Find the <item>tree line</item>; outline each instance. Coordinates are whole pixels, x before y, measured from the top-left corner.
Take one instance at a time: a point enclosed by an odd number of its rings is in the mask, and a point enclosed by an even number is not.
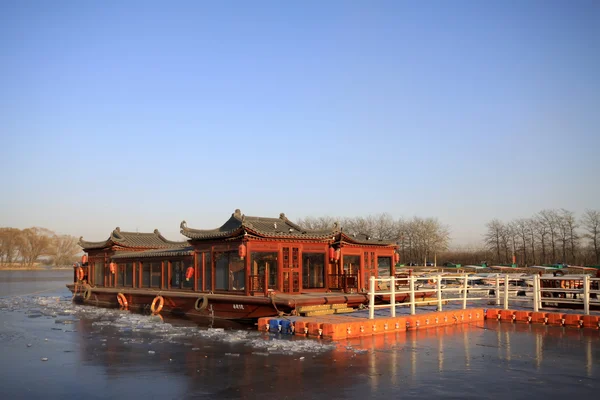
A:
[[[547,209],[539,212],[529,218],[521,218],[506,222],[495,218],[486,224],[487,231],[484,237],[485,246],[489,253],[491,260],[500,263],[510,263],[514,254],[518,264],[525,266],[530,265],[560,263],[565,263],[573,265],[588,264],[600,264],[600,211],[587,209],[579,219],[574,213],[565,209]]]
[[[38,227],[34,227],[21,230],[19,229],[5,227],[7,228],[0,228],[0,266],[12,266],[19,265],[25,268],[33,267],[37,263],[41,261],[53,266],[61,266],[70,265],[77,260],[80,249],[78,245],[78,239],[69,235],[60,235],[50,230]]]
[[[422,263],[426,260],[433,261],[436,255],[448,249],[450,238],[449,228],[441,223],[437,218],[429,217],[425,218],[415,217],[408,219],[394,219],[388,212],[364,217],[341,217],[335,218],[330,216],[301,218],[296,222],[301,226],[310,229],[331,229],[337,221],[343,232],[350,234],[364,234],[374,239],[387,240],[396,242],[399,247],[401,262],[409,262]]]

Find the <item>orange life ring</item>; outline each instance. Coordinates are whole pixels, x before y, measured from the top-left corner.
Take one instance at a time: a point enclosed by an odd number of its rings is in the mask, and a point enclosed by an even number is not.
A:
[[[78,267],[77,270],[77,274],[76,274],[78,282],[79,281],[83,281],[85,275],[82,267]]]
[[[428,284],[434,285],[435,283],[436,285],[436,280],[434,279],[430,279],[429,281],[428,279]]]
[[[118,293],[117,295],[117,299],[120,306],[124,308],[127,308],[128,306],[128,302],[124,294],[122,293]]]
[[[155,314],[159,313],[162,309],[164,305],[164,298],[161,296],[159,295],[155,297],[151,305],[150,309],[153,314]],[[157,304],[158,301],[158,306]]]

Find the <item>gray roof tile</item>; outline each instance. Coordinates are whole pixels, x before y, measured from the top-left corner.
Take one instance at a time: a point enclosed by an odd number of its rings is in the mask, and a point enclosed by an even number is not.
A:
[[[325,239],[332,238],[339,230],[336,224],[331,229],[323,230],[308,230],[290,221],[282,212],[278,218],[246,216],[241,214],[239,208],[231,216],[221,227],[215,229],[203,230],[188,228],[187,224],[184,220],[180,226],[182,234],[190,239],[199,240],[204,240],[238,236],[246,232],[260,236],[284,238],[285,237],[301,239]]]
[[[175,248],[188,246],[187,241],[176,242],[168,240],[162,236],[158,230],[155,230],[151,233],[127,232],[121,231],[118,226],[116,229],[112,231],[108,239],[104,241],[94,242],[84,241],[82,237],[80,237],[79,244],[84,250],[93,249],[99,249],[108,247],[115,245],[122,247],[155,249],[156,248]]]

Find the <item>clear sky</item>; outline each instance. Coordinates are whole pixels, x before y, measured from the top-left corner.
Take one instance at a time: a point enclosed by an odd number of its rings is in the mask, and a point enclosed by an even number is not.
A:
[[[389,211],[394,217],[434,216],[450,226],[456,244],[477,242],[488,220],[527,217],[542,209],[563,207],[581,214],[585,208],[600,209],[600,1],[329,1],[275,2],[41,1],[1,1],[0,9],[0,226],[40,226],[92,240],[104,240],[112,229],[150,231],[157,227],[169,238],[178,239],[180,220],[195,228],[213,228],[224,222],[237,207],[249,215],[278,216],[281,211],[292,219],[307,216],[361,216]]]

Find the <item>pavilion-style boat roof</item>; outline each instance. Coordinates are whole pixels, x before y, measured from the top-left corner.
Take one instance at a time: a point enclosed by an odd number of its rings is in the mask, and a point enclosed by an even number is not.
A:
[[[279,218],[255,217],[242,215],[240,209],[236,209],[229,219],[220,227],[215,229],[203,230],[188,228],[185,220],[180,223],[181,233],[185,236],[193,240],[209,240],[231,238],[242,236],[246,234],[262,237],[279,238],[302,239],[330,240],[340,231],[336,225],[330,229],[320,230],[312,230],[306,229],[294,223],[287,218],[284,213],[280,214]]]
[[[191,240],[209,240],[235,238],[245,235],[249,235],[266,238],[303,240],[304,239],[330,241],[337,243],[372,245],[395,245],[395,241],[390,241],[375,239],[365,234],[351,234],[343,231],[336,221],[330,229],[312,230],[300,226],[291,221],[282,213],[276,218],[248,216],[242,214],[240,210],[236,209],[229,219],[220,228],[205,230],[188,228],[186,221],[182,221],[180,225],[182,235],[186,236]]]
[[[79,240],[79,244],[84,250],[108,248],[114,245],[120,248],[145,249],[155,249],[178,248],[189,246],[188,241],[171,241],[167,239],[156,229],[151,233],[129,232],[121,231],[118,226],[111,233],[107,240],[96,242],[84,241],[82,236]]]
[[[359,234],[353,234],[346,232],[341,232],[336,239],[336,243],[354,244],[367,245],[383,245],[388,246],[392,245],[395,246],[396,242],[392,240],[386,240],[378,239],[374,238],[369,235],[361,233]]]

